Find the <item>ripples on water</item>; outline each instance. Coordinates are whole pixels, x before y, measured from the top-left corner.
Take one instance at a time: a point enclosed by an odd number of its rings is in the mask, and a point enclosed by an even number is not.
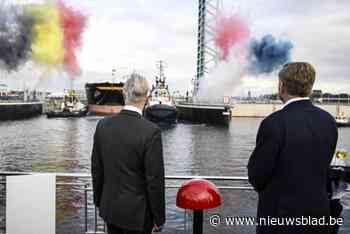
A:
[[[0,170],[5,171],[65,172],[90,172],[90,157],[93,133],[99,118],[91,117],[76,119],[48,119],[43,117],[22,121],[0,122]],[[256,135],[261,119],[239,118],[234,118],[229,128],[201,125],[179,124],[174,128],[163,130],[163,139],[166,175],[198,175],[221,176],[246,176],[246,165],[251,152],[254,148]],[[83,230],[84,198],[80,186],[58,186],[57,193],[57,233],[78,233]],[[224,215],[255,215],[256,205],[256,193],[249,191],[240,191],[222,190],[224,204],[218,209],[210,210],[208,214],[218,212]],[[167,227],[164,233],[172,233],[183,228],[183,222],[184,212],[175,207],[176,189],[167,189]],[[253,227],[235,227],[215,229],[206,226],[206,233],[253,233]],[[339,141],[338,148],[343,148],[350,151],[350,129],[339,129]],[[350,231],[344,227],[343,233]],[[91,206],[91,196],[88,202]],[[65,182],[73,182],[66,179]],[[350,216],[346,212],[346,217]]]

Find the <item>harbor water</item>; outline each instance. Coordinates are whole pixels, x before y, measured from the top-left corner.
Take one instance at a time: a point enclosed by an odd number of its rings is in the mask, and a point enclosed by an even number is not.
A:
[[[89,117],[77,119],[48,119],[44,117],[40,117],[28,120],[0,122],[0,171],[86,173],[90,173],[92,141],[95,128],[99,118],[95,117]],[[203,125],[179,124],[173,128],[163,130],[163,140],[166,175],[240,176],[247,176],[246,166],[250,155],[254,147],[257,130],[262,119],[258,118],[233,118],[229,128]],[[84,227],[84,199],[83,192],[76,187],[67,185],[57,188],[57,233],[61,234],[78,233],[83,233]],[[224,216],[255,216],[256,210],[257,197],[255,191],[221,190],[224,202],[220,208],[206,212],[206,219],[210,214],[219,213]],[[164,233],[183,233],[184,223],[184,211],[175,207],[176,188],[169,188],[167,192],[167,222]],[[206,222],[205,227],[205,233],[254,233],[254,227],[250,226],[220,227],[211,227]],[[338,147],[350,151],[350,128],[341,128],[339,132],[339,140]],[[350,233],[350,212],[346,209],[344,213],[345,221],[341,233]]]

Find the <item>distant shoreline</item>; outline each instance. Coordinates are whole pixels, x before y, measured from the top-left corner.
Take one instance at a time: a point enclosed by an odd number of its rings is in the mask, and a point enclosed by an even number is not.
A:
[[[282,108],[283,105],[279,104],[255,104],[241,103],[237,103],[232,110],[232,117],[240,117],[259,118],[263,118],[278,110]],[[328,112],[333,116],[335,117],[337,114],[337,107],[339,105],[334,104],[319,104],[315,105],[323,109]],[[350,118],[350,105],[348,105],[340,104],[339,107],[339,111],[345,115],[343,116]]]

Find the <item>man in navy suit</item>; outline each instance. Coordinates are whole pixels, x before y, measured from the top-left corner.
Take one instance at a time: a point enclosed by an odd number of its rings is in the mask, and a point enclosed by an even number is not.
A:
[[[329,233],[329,228],[325,225],[300,225],[296,223],[287,225],[282,218],[308,218],[329,221],[330,207],[327,191],[327,172],[335,150],[338,137],[337,128],[334,118],[328,113],[312,104],[309,99],[315,79],[316,72],[310,64],[302,62],[286,64],[279,73],[279,95],[284,104],[282,109],[272,114],[262,121],[257,136],[256,147],[249,160],[248,167],[249,181],[257,192],[259,197],[257,214],[258,218],[279,220],[279,225],[269,225],[263,222],[257,228],[257,234],[324,234]]]

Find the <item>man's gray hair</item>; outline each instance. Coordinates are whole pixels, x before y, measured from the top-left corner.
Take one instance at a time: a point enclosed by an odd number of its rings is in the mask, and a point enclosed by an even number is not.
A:
[[[125,103],[138,103],[148,95],[149,87],[148,82],[146,78],[136,73],[132,73],[124,85],[123,90],[124,97],[125,99]]]

